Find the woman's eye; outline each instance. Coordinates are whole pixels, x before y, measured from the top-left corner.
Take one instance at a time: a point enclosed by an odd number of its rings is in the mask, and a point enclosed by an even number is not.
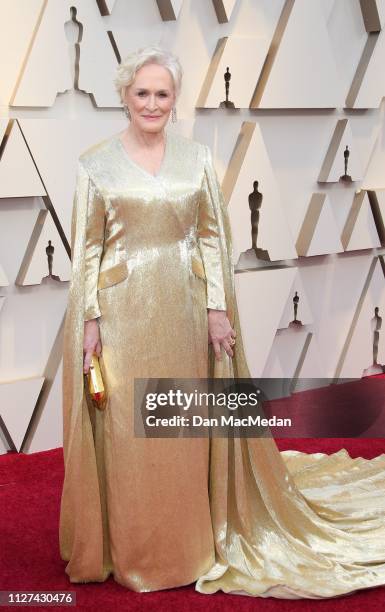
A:
[[[146,96],[147,94],[147,92],[143,91],[142,92],[138,92],[138,96],[141,97]],[[168,95],[168,94],[164,92],[161,92],[159,95],[159,96],[164,98],[169,96]]]

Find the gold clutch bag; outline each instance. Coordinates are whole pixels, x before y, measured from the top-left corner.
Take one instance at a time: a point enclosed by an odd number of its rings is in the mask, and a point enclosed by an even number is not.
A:
[[[100,367],[99,360],[96,354],[93,354],[90,366],[89,371],[86,375],[88,379],[89,391],[92,398],[95,402],[98,409],[103,410],[105,409],[106,401],[106,394],[102,376]]]

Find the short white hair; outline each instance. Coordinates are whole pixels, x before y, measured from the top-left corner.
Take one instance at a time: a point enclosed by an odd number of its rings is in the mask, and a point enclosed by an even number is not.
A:
[[[170,71],[173,81],[176,98],[180,95],[181,83],[183,74],[183,70],[177,57],[173,54],[156,45],[151,45],[139,49],[129,54],[118,66],[116,71],[116,75],[114,79],[114,84],[121,101],[124,102],[123,88],[130,86],[134,80],[136,73],[144,64],[155,63],[163,66]]]

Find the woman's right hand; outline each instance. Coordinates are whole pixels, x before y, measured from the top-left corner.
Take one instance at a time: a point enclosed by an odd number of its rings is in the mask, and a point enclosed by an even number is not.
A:
[[[88,373],[92,357],[94,353],[99,357],[101,353],[102,347],[100,339],[99,325],[97,319],[92,319],[84,322],[84,329],[83,352],[84,361],[83,364],[83,371],[85,374]]]

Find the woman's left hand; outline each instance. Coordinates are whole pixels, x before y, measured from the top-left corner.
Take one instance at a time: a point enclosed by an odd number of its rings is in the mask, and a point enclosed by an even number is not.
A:
[[[224,311],[209,309],[208,312],[208,327],[209,343],[212,343],[216,358],[221,361],[221,345],[223,346],[227,354],[231,357],[233,357],[233,352],[232,347],[235,343],[236,332],[231,326],[225,310]]]

